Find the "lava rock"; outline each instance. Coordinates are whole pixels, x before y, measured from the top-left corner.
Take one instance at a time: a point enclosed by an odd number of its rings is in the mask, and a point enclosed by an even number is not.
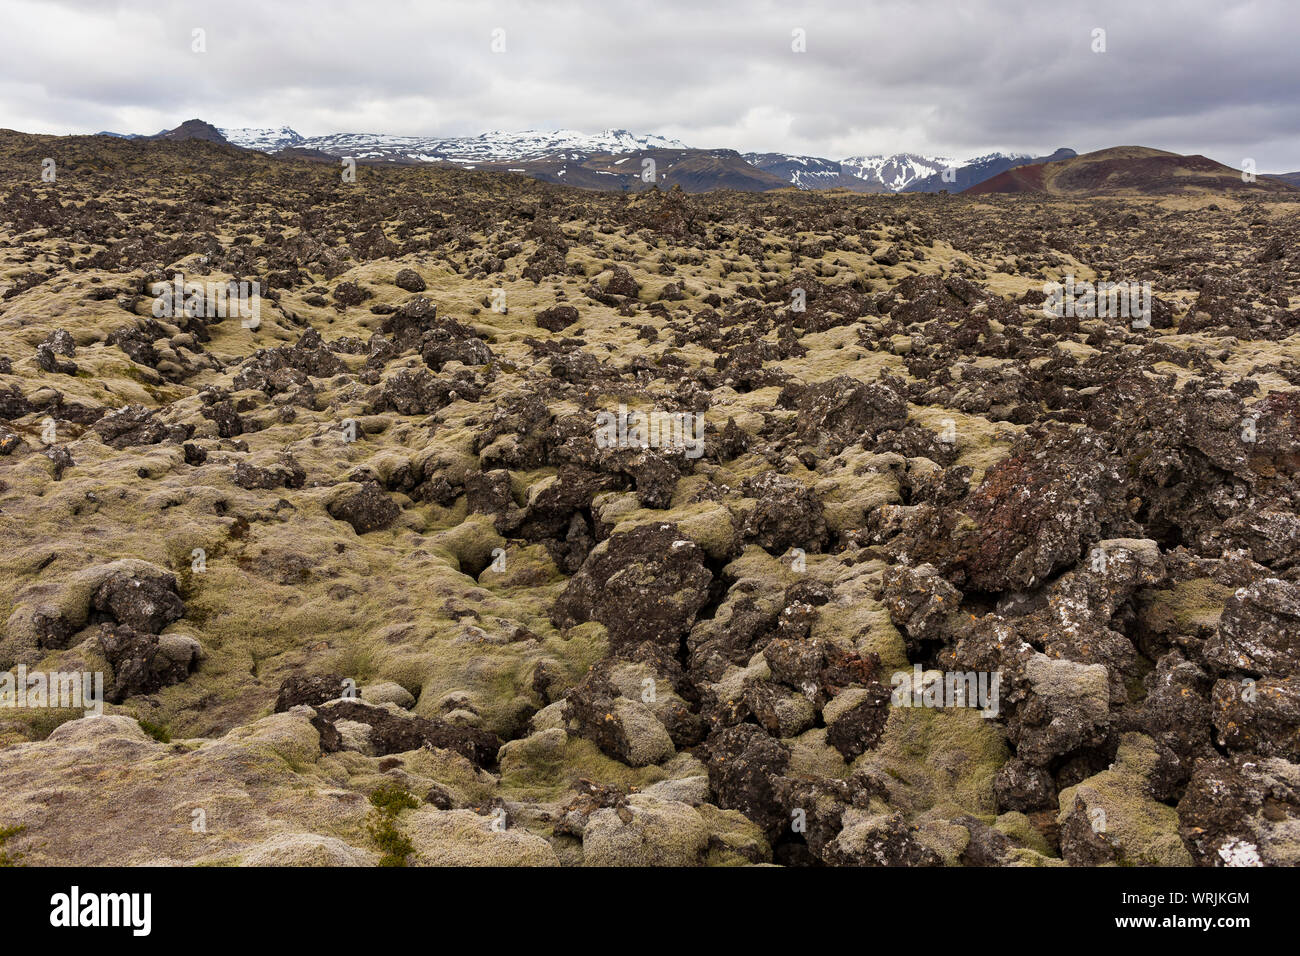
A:
[[[101,583],[92,595],[90,604],[93,610],[109,616],[116,622],[128,628],[149,634],[156,634],[173,621],[180,619],[185,614],[185,604],[179,595],[177,579],[169,574],[158,576],[136,575],[120,572],[113,574]]]
[[[349,523],[358,535],[388,528],[401,512],[400,506],[384,492],[377,482],[365,480],[357,490],[344,494],[329,505],[327,509],[332,518]]]
[[[713,576],[704,561],[703,553],[693,541],[680,535],[675,525],[662,522],[615,534],[593,550],[554,605],[551,621],[558,627],[571,627],[586,621],[597,620],[607,628],[612,649],[616,649],[647,641],[674,647],[689,631],[697,614],[707,602]]]
[[[128,626],[113,626],[101,625],[97,645],[113,670],[113,684],[107,695],[108,702],[119,704],[133,696],[152,693],[183,681],[196,670],[202,657],[202,651],[197,641],[185,636],[143,633]]]
[[[281,683],[274,706],[274,713],[284,712],[296,706],[305,705],[312,707],[345,696],[350,686],[341,675],[331,673],[320,675],[291,675]]]
[[[399,288],[409,292],[416,293],[424,292],[427,288],[424,280],[414,269],[408,268],[399,269],[393,283]]]
[[[536,324],[541,328],[554,332],[559,332],[578,321],[580,317],[578,310],[574,306],[564,305],[558,305],[538,313],[535,317]]]

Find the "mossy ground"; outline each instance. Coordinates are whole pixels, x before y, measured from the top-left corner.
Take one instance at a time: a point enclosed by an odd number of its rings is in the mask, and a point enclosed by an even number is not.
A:
[[[34,191],[74,209],[97,197],[130,232],[169,221],[175,238],[246,248],[254,260],[315,232],[295,203],[310,192],[328,222],[358,221],[367,207],[389,208],[392,195],[435,196],[448,223],[489,206],[494,216],[449,237],[431,216],[379,222],[385,234],[414,248],[372,260],[339,247],[337,268],[316,269],[265,304],[259,329],[216,322],[189,372],[170,376],[131,360],[108,337],[149,317],[149,299],[129,300],[152,274],[142,261],[113,268],[68,265],[116,249],[116,239],[90,233],[71,243],[47,230],[0,225],[0,390],[95,409],[138,403],[193,431],[209,459],[192,467],[174,442],[113,450],[84,425],[61,421],[57,441],[76,463],[58,476],[40,438],[41,413],[16,417],[26,450],[0,461],[0,621],[43,602],[86,604],[77,575],[125,557],[176,573],[187,612],[166,630],[196,637],[207,654],[194,676],[107,712],[139,718],[150,761],[131,785],[145,787],[182,763],[165,746],[220,756],[277,782],[254,798],[270,805],[306,789],[337,811],[318,827],[360,846],[368,810],[353,800],[398,773],[413,787],[440,782],[461,801],[562,801],[582,779],[634,789],[701,773],[695,756],[634,770],[559,728],[533,732],[528,721],[545,703],[533,680],[544,664],[562,694],[610,651],[600,624],[557,630],[549,612],[567,580],[545,547],[498,533],[489,516],[392,492],[402,512],[391,527],[361,535],[325,510],[342,483],[363,472],[385,481],[405,466],[461,475],[481,469],[474,439],[494,411],[529,393],[541,343],[576,338],[581,349],[612,363],[714,369],[720,354],[684,333],[717,295],[725,308],[804,269],[825,285],[888,292],[909,276],[967,275],[999,295],[1018,298],[1065,272],[1087,280],[1097,260],[1120,256],[1133,271],[1153,261],[1142,242],[1109,224],[1112,210],[1204,217],[1206,242],[1231,239],[1238,209],[1222,198],[1036,202],[1043,221],[1074,221],[1070,237],[1052,235],[1012,202],[835,194],[692,198],[707,239],[678,241],[643,224],[664,195],[604,196],[438,169],[366,170],[353,192],[340,191],[334,170],[239,155],[203,172],[201,151],[171,155],[109,144],[115,173],[98,175],[83,158],[60,164],[60,187]],[[385,321],[372,307],[399,307],[411,297],[392,283],[401,268],[417,270],[440,314],[473,327],[496,356],[481,401],[455,400],[428,417],[375,410],[359,381],[366,355],[337,352],[348,374],[314,379],[315,403],[283,409],[233,385],[240,363],[258,349],[291,345],[310,325],[328,341],[369,338]],[[263,724],[286,676],[333,671],[363,683],[394,681],[417,697],[414,714],[468,721],[507,740],[493,775],[448,758],[408,754],[397,771],[356,753],[318,755],[298,724],[281,739]],[[973,814],[1034,841],[1018,820],[997,818],[990,781],[1009,753],[996,724],[974,715],[895,710],[880,746],[855,763],[880,768],[916,815]],[[597,494],[590,511],[614,531],[670,520],[735,581],[777,595],[797,581],[786,559],[734,541],[753,502],[737,489],[774,463],[757,450],[718,464],[702,463],[676,485],[668,508],[645,508],[629,490]],[[885,562],[874,555],[807,554],[807,576],[834,590],[811,633],[881,659],[885,671],[909,665],[902,638],[876,596]],[[764,370],[809,385],[843,374],[869,382],[887,374],[916,385],[907,358],[928,346],[902,334],[868,346],[862,336],[886,327],[886,316],[865,315],[821,331],[798,330],[803,353],[765,363]],[[881,456],[857,446],[814,472],[791,456],[781,467],[815,487],[834,536],[860,530],[881,506],[902,503],[903,491]],[[1219,336],[1159,329],[1151,337],[1177,351],[1225,349],[1214,370],[1234,380],[1251,375],[1265,393],[1291,387],[1283,366],[1300,360],[1300,335],[1228,344]],[[951,403],[909,405],[909,420],[934,431],[954,426],[956,465],[971,467],[973,485],[1006,454],[1025,426]],[[1231,589],[1204,578],[1143,595],[1140,615],[1154,630],[1185,635],[1213,627]],[[779,407],[780,385],[716,387],[705,419],[717,428],[730,419],[755,443],[797,413]],[[235,462],[268,465],[290,452],[307,472],[304,487],[244,490],[231,481]],[[566,271],[534,283],[521,273],[542,242],[524,229],[536,218],[553,221],[569,246]],[[44,741],[77,712],[2,715],[0,743],[6,749]],[[797,768],[842,778],[851,770],[814,727],[791,744]],[[249,403],[243,435],[220,438],[199,393],[216,386]],[[156,855],[204,863],[238,860],[247,846],[228,834],[196,849],[183,833]],[[32,663],[48,670],[102,667],[89,621],[67,648]],[[44,371],[34,351],[55,329],[67,329],[77,344],[76,376]],[[586,295],[621,265],[642,288],[630,315]],[[719,830],[709,862],[736,862],[751,835],[739,820],[708,810]],[[415,852],[393,821],[405,808],[385,798],[374,837],[389,863]],[[156,267],[218,282],[236,277],[182,245]],[[512,495],[524,503],[557,478],[557,467],[510,468]],[[579,322],[557,334],[538,327],[534,314],[562,302],[579,308]],[[672,395],[595,382],[598,400],[642,404]],[[232,784],[209,801],[250,827],[249,795]],[[222,178],[240,199],[191,209],[190,194]],[[1056,341],[1054,355],[1089,357],[1088,324]],[[352,281],[372,294],[361,306],[336,307],[328,292]],[[191,807],[178,797],[152,825],[185,829]],[[1014,258],[997,246],[1003,233],[1032,232],[1031,251]],[[1185,309],[1198,290],[1182,281],[1156,293]],[[92,793],[77,791],[82,810],[113,820],[112,808]],[[481,254],[515,243],[498,271],[484,272]],[[385,366],[379,381],[424,363],[409,353]],[[875,262],[875,254],[898,243],[910,254],[894,267]],[[506,290],[505,314],[484,304],[494,289]],[[55,844],[48,861],[74,860],[72,845]],[[996,371],[1013,363],[984,356],[971,367]],[[27,176],[12,147],[0,167]],[[358,423],[359,441],[340,439],[346,419]],[[549,409],[558,416],[584,410],[570,400]],[[739,247],[755,237],[764,251],[758,260]],[[681,287],[682,299],[659,300],[669,282]],[[1160,363],[1185,384],[1191,368]],[[496,548],[505,550],[505,571],[490,568]],[[23,802],[35,829],[49,821]],[[9,296],[33,272],[44,280]],[[1295,218],[1284,204],[1265,215]]]

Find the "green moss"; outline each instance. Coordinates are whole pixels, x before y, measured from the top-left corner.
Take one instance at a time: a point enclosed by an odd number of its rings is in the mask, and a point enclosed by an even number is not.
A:
[[[771,861],[771,848],[762,830],[737,811],[719,809],[709,804],[702,804],[695,809],[710,831],[709,848],[705,863],[709,866],[747,866]]]
[[[1039,854],[1051,857],[1056,855],[1041,832],[1035,828],[1025,814],[1015,811],[1010,811],[1000,815],[994,823],[995,829]]]
[[[12,853],[6,850],[5,846],[11,838],[21,833],[27,828],[23,825],[12,825],[10,826],[0,826],[0,867],[13,867],[18,865],[17,861],[21,857],[21,853]]]
[[[352,645],[339,651],[334,658],[333,671],[351,679],[359,684],[371,681],[375,676],[377,667],[374,652],[370,647]]]
[[[876,749],[865,754],[854,764],[854,771],[870,765],[893,777],[919,805],[946,808],[955,814],[967,813],[992,821],[996,811],[993,795],[993,776],[1008,758],[1009,752],[1003,734],[994,721],[985,719],[974,709],[942,709],[894,707],[891,712],[882,740]]]
[[[65,709],[48,709],[35,711],[26,719],[32,733],[32,740],[46,740],[60,725],[84,717],[84,711]]]
[[[171,738],[170,733],[166,725],[162,723],[150,721],[146,719],[137,718],[137,722],[143,731],[155,740],[161,743],[171,743]]]
[[[1167,590],[1144,592],[1149,601],[1140,611],[1144,622],[1148,627],[1162,633],[1193,634],[1216,627],[1226,601],[1232,596],[1234,589],[1208,578],[1200,578],[1182,582]]]
[[[392,819],[382,816],[368,825],[368,831],[381,852],[378,865],[386,867],[406,867],[409,856],[414,852],[414,846],[409,839],[398,830]]]
[[[1118,865],[1161,866],[1190,866],[1192,861],[1179,835],[1179,820],[1175,809],[1160,803],[1150,796],[1148,779],[1155,773],[1159,760],[1155,742],[1148,736],[1137,733],[1124,733],[1115,760],[1110,768],[1060,792],[1057,823],[1063,823],[1074,808],[1076,797],[1082,801],[1086,813],[1100,807],[1105,813],[1106,831],[1119,850]]]
[[[455,560],[457,568],[468,574],[470,569],[487,567],[491,562],[494,549],[503,548],[508,542],[494,530],[491,516],[475,514],[467,517],[456,526],[436,534],[433,538],[434,548],[443,550]]]
[[[669,776],[661,767],[632,768],[603,754],[595,744],[583,738],[567,736],[563,730],[553,729],[507,743],[502,749],[500,757],[501,789],[513,799],[526,800],[545,800],[558,799],[575,787],[580,779],[627,788],[643,788]]]

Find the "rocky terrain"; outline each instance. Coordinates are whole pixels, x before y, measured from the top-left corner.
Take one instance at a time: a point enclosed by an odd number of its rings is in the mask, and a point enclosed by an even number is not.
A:
[[[1204,866],[1300,864],[1300,193],[1285,188],[1102,198],[765,192],[588,192],[514,176],[437,167],[359,167],[353,184],[332,164],[277,158],[213,142],[3,134],[0,155],[0,668],[23,674],[103,673],[103,716],[72,707],[0,707],[0,862],[48,864]],[[1045,285],[1065,278],[1150,284],[1149,320],[1047,313]],[[258,282],[256,314],[178,306],[164,291],[176,275],[209,288]],[[944,694],[951,674],[973,675],[992,697]],[[621,426],[639,414],[665,423],[646,444]]]

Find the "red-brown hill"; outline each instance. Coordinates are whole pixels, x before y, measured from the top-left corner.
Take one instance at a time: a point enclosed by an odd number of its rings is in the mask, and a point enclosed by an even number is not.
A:
[[[1011,169],[964,191],[963,195],[1026,194],[1069,197],[1241,193],[1272,194],[1294,192],[1295,188],[1285,183],[1260,177],[1253,182],[1244,182],[1240,171],[1200,155],[1183,155],[1145,147],[1123,146],[1093,152],[1060,161]]]

